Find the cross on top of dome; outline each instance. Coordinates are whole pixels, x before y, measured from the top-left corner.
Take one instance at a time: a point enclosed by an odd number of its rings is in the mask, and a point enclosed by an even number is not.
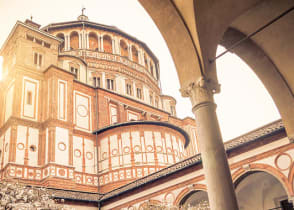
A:
[[[78,20],[81,21],[88,21],[89,20],[87,16],[85,15],[84,14],[84,10],[87,8],[83,7],[82,9],[82,13],[79,17],[78,15]]]

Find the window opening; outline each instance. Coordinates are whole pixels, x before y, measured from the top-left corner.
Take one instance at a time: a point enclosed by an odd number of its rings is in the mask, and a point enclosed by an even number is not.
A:
[[[34,40],[34,37],[32,36],[28,35],[26,36],[27,40],[32,41]]]
[[[128,95],[132,95],[132,85],[130,84],[126,84],[126,91]]]
[[[100,87],[100,77],[93,77],[93,86],[96,87]]]
[[[34,55],[34,65],[38,66],[38,67],[42,66],[42,54],[35,52]]]
[[[112,79],[107,79],[107,89],[112,90],[114,90],[114,80]]]
[[[42,40],[35,38],[35,42],[40,45],[42,45]]]
[[[110,120],[111,120],[110,124],[114,124],[118,122],[118,115],[117,115],[118,113],[117,106],[113,105],[110,105]]]
[[[39,62],[38,66],[42,66],[42,56],[43,55],[39,54]]]
[[[77,79],[78,73],[78,68],[72,67],[71,68],[71,73],[75,74],[74,75],[74,78]]]
[[[150,104],[153,105],[153,97],[154,96],[150,95]]]
[[[50,46],[52,45],[46,42],[44,42],[44,47],[48,48],[52,47]]]
[[[156,99],[155,102],[155,107],[159,108],[158,107],[158,99]]]
[[[140,88],[137,88],[137,98],[142,99],[142,92]]]

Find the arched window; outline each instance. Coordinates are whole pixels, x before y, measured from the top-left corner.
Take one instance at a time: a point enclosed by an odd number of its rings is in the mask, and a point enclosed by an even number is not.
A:
[[[134,62],[138,63],[138,51],[135,46],[132,46],[132,58]]]
[[[71,33],[70,36],[70,48],[73,49],[78,49],[79,47],[79,36],[77,32],[75,31]]]
[[[121,56],[126,57],[128,57],[128,47],[126,43],[122,40],[120,42]]]
[[[192,191],[189,193],[181,200],[180,205],[183,209],[191,208],[192,210],[193,206],[195,209],[203,209],[208,210],[210,209],[209,205],[207,192],[203,191]]]
[[[154,64],[150,63],[150,70],[153,77],[154,75],[154,70],[153,65]]]
[[[148,63],[146,55],[144,53],[144,63],[146,68],[148,68]]]
[[[65,37],[63,33],[60,33],[56,35],[57,37],[63,40],[63,41],[60,45],[60,50],[63,51],[65,46],[65,41],[64,43]]]
[[[108,53],[112,53],[112,40],[110,36],[106,35],[104,35],[103,38],[103,44],[104,52]]]
[[[92,32],[89,34],[89,49],[94,50],[98,50],[98,38],[96,34]]]

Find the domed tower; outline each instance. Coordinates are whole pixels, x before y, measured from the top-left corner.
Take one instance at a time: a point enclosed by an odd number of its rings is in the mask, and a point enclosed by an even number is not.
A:
[[[195,142],[195,120],[182,120],[176,117],[175,107],[176,103],[175,99],[161,94],[159,61],[145,43],[112,26],[108,26],[88,21],[88,16],[81,14],[76,21],[54,23],[42,28],[31,20],[24,22],[17,22],[1,50],[1,54],[4,58],[4,81],[0,84],[3,91],[0,93],[1,101],[0,128],[1,179],[14,178],[39,185],[62,189],[104,193],[173,164],[192,154],[186,148],[190,140]]]
[[[112,26],[108,26],[88,21],[88,17],[84,15],[80,15],[76,21],[51,24],[42,29],[64,41],[59,48],[59,67],[70,70],[74,74],[77,80],[92,86],[106,89],[155,107],[162,109],[161,91],[159,85],[160,81],[159,64],[158,60],[146,44],[139,40]]]

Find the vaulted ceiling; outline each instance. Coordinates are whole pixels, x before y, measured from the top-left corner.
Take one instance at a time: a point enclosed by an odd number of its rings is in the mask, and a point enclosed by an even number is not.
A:
[[[228,48],[245,37],[256,31],[269,22],[283,13],[288,10],[288,13],[253,36],[247,39],[231,51],[235,53],[247,63],[257,75],[263,83],[271,95],[279,110],[286,128],[289,137],[294,139],[294,61],[293,57],[294,53],[294,0],[247,0],[245,1],[227,0],[139,0],[142,5],[147,11],[158,27],[166,41],[175,63],[182,89],[203,76],[217,82],[215,62],[210,62],[215,58],[217,46],[220,44]]]

